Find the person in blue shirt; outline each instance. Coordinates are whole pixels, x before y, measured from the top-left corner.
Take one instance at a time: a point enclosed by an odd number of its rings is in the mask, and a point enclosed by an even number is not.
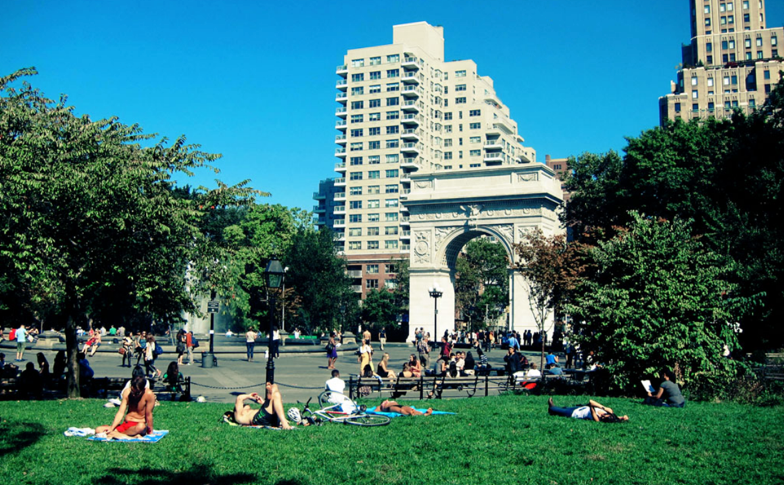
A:
[[[509,335],[508,344],[510,348],[514,348],[516,350],[520,350],[520,345],[517,339],[516,338],[514,333],[513,333]]]
[[[546,366],[554,365],[557,366],[558,362],[558,357],[553,354],[552,350],[551,350],[546,357]]]

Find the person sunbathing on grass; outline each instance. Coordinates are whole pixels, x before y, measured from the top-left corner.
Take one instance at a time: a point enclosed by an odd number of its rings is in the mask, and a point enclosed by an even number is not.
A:
[[[136,376],[132,380],[131,386],[122,392],[122,401],[111,426],[100,426],[96,428],[96,436],[104,432],[107,438],[122,439],[132,439],[142,437],[153,432],[153,409],[155,405],[155,397],[152,391],[146,388],[147,380],[143,377]]]
[[[554,415],[574,418],[579,419],[593,420],[597,422],[625,422],[629,420],[628,416],[616,416],[611,408],[602,405],[596,401],[590,400],[587,406],[564,408],[554,406],[553,399],[549,397],[548,404],[548,411],[550,415]]]
[[[401,406],[398,402],[390,400],[385,400],[380,404],[379,409],[385,412],[395,412],[403,415],[416,416],[423,415],[428,416],[432,414],[432,408],[428,408],[426,412],[423,413],[409,406]]]
[[[292,429],[286,418],[286,413],[283,407],[281,394],[276,384],[268,382],[266,384],[266,399],[262,400],[258,393],[243,394],[238,396],[235,403],[234,418],[238,424],[247,425],[275,427],[280,427],[284,429]],[[261,408],[257,410],[243,403],[249,399],[261,404]]]

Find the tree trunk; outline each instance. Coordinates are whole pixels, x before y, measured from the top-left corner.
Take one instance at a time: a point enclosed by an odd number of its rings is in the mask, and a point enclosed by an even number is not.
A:
[[[66,354],[67,358],[66,375],[66,390],[68,398],[77,398],[81,397],[79,379],[78,344],[76,332],[76,323],[75,312],[69,304],[69,314],[67,320],[65,334],[66,332]]]

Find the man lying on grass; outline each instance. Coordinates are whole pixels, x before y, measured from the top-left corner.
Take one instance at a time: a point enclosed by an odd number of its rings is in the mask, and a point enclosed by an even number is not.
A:
[[[130,439],[139,438],[153,432],[153,409],[155,405],[155,396],[150,389],[146,388],[147,380],[143,377],[137,376],[132,379],[131,386],[122,391],[122,401],[111,426],[100,426],[96,428],[96,434],[106,433],[107,438],[124,439]]]
[[[550,415],[554,415],[574,418],[579,419],[593,420],[599,422],[624,422],[629,420],[628,416],[616,416],[611,408],[602,405],[596,401],[590,400],[587,406],[565,408],[555,407],[551,397],[548,401],[548,411]]]
[[[428,416],[432,414],[432,408],[428,408],[426,412],[423,413],[409,406],[400,406],[398,402],[391,400],[385,400],[379,405],[379,410],[385,412],[395,412],[403,415],[416,416],[423,415]]]
[[[243,425],[263,426],[272,427],[280,427],[284,429],[292,429],[286,418],[286,414],[283,407],[281,394],[276,384],[266,382],[266,399],[263,400],[257,393],[243,394],[238,396],[235,403],[234,418],[237,423]],[[243,403],[249,399],[261,404],[261,408],[257,410]]]

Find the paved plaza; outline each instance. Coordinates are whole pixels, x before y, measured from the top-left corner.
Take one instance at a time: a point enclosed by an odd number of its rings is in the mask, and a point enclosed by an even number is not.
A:
[[[206,368],[201,367],[201,352],[209,348],[209,340],[205,338],[199,339],[200,346],[194,356],[195,364],[181,366],[180,371],[191,378],[193,399],[203,395],[207,402],[232,403],[238,393],[263,392],[266,373],[265,345],[257,344],[254,362],[246,362],[244,341],[237,338],[230,342],[222,336],[216,338],[215,351],[218,362],[218,367]],[[324,350],[310,351],[309,346],[296,345],[282,348],[280,358],[275,359],[275,379],[281,388],[285,402],[305,401],[312,396],[316,396],[323,389],[325,381],[331,377]],[[117,352],[117,345],[104,344],[99,352],[89,359],[96,377],[130,377],[131,369],[121,367],[121,357]],[[387,343],[385,351],[390,354],[391,368],[399,371],[414,351],[413,346],[405,343]],[[346,351],[340,352],[336,367],[341,371],[341,377],[347,382],[351,374],[359,373],[359,365],[354,351],[355,347],[349,344]],[[65,346],[61,345],[51,349],[35,346],[26,350],[24,359],[35,362],[37,352],[43,352],[51,366],[57,350]],[[164,353],[155,363],[163,373],[171,361],[176,359],[173,346],[163,345]],[[507,352],[496,348],[488,355],[491,366],[496,367],[504,366],[503,357]],[[9,361],[13,361],[15,349],[5,340],[0,347]],[[384,353],[380,351],[379,342],[373,341],[375,367]],[[436,359],[431,352],[431,368]],[[23,369],[26,362],[15,362]],[[536,355],[532,353],[526,353],[530,359]]]

